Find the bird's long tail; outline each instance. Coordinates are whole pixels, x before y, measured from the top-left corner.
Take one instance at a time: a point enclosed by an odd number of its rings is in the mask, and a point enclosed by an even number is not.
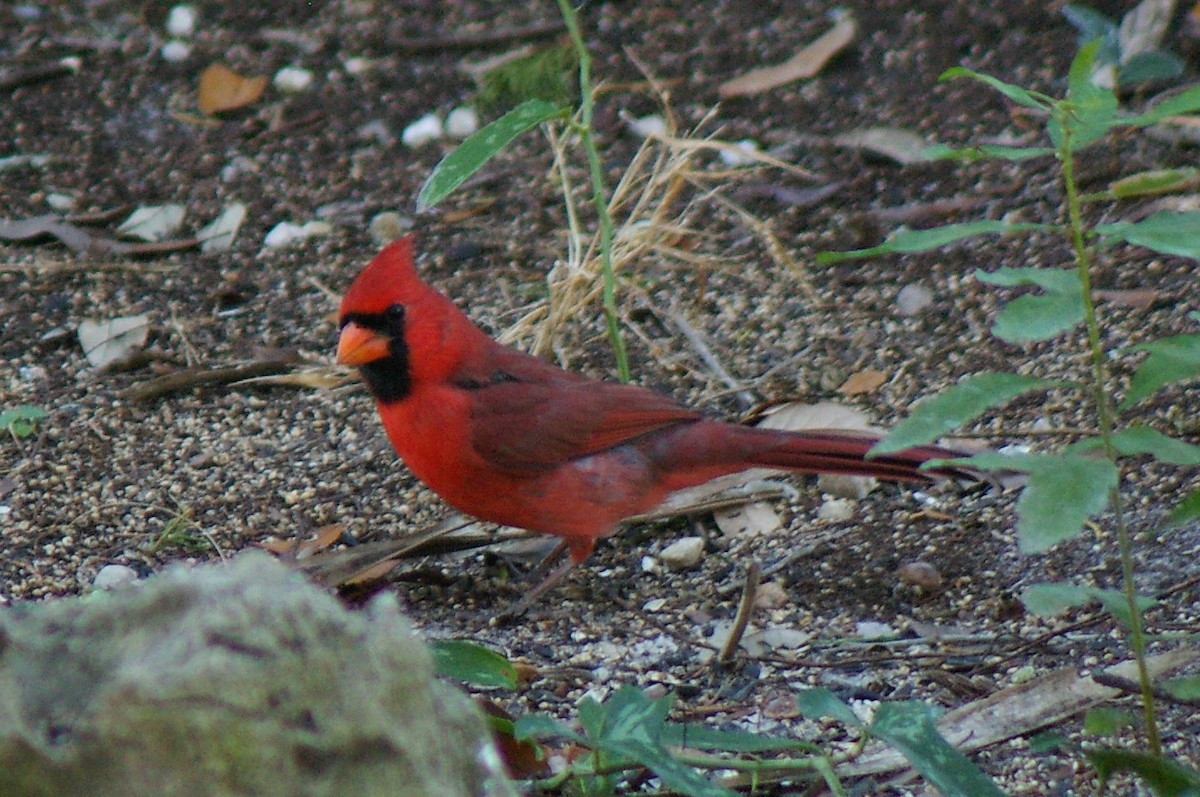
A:
[[[662,472],[670,474],[668,488],[674,490],[696,485],[723,475],[755,467],[779,469],[802,473],[869,476],[892,481],[930,482],[942,477],[977,480],[979,475],[968,470],[950,467],[920,471],[921,464],[931,460],[961,458],[965,453],[936,446],[923,446],[872,458],[866,457],[871,448],[883,438],[867,432],[832,429],[816,429],[795,432],[748,427],[703,420],[690,429],[680,428],[677,433],[686,441],[673,441],[665,434],[661,442]]]

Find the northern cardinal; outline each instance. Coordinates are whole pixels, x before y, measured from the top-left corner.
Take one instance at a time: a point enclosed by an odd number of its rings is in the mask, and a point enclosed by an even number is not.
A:
[[[938,447],[923,447],[866,460],[865,455],[880,438],[864,432],[839,430],[784,431],[761,429],[704,418],[700,413],[647,388],[590,380],[493,341],[446,297],[420,279],[415,269],[411,235],[384,248],[353,282],[341,303],[337,361],[360,368],[392,445],[412,472],[448,503],[475,518],[561,537],[571,557],[563,567],[525,597],[518,613],[570,568],[588,558],[597,539],[613,534],[623,519],[656,507],[668,493],[757,466],[802,472],[862,475],[897,481],[930,481],[932,473],[918,470],[920,463],[958,454]],[[948,469],[939,475],[962,475]]]

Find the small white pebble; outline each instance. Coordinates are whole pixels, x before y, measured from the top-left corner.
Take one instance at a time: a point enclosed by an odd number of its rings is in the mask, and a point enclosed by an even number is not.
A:
[[[848,499],[838,498],[826,500],[818,509],[817,514],[818,519],[840,522],[848,520],[852,518],[854,513],[854,503]]]
[[[138,578],[137,572],[130,567],[118,564],[109,564],[101,568],[94,578],[93,585],[96,589],[110,590],[136,582]]]
[[[285,246],[304,237],[303,228],[299,225],[289,222],[280,222],[268,232],[264,239],[264,245],[269,248],[277,248]]]
[[[401,136],[401,140],[404,145],[411,148],[416,148],[441,138],[443,134],[443,127],[441,118],[436,114],[431,113],[419,118],[404,129]]]
[[[875,490],[879,484],[878,480],[871,477],[851,476],[836,474],[821,474],[818,478],[818,487],[821,491],[837,498],[847,498],[861,500]]]
[[[642,607],[645,612],[657,612],[662,610],[666,605],[668,601],[664,598],[658,598],[647,601]]]
[[[164,44],[160,52],[163,59],[168,62],[173,63],[178,63],[184,61],[189,57],[193,47],[189,43],[176,39],[172,39]]]
[[[759,151],[758,143],[751,139],[744,139],[734,143],[734,149],[723,149],[719,151],[719,156],[724,163],[731,167],[740,167],[750,165],[757,161],[752,155]]]
[[[364,73],[370,69],[373,63],[371,59],[360,57],[351,57],[344,60],[343,65],[346,72],[352,75],[359,75]]]
[[[660,564],[654,557],[646,555],[641,558],[640,564],[642,572],[651,573],[657,573],[660,569]]]
[[[997,449],[998,453],[1009,455],[1020,455],[1029,454],[1032,450],[1031,446],[1024,444],[1009,444],[1001,447]]]
[[[467,138],[479,129],[479,117],[474,108],[469,106],[461,106],[454,109],[448,114],[445,124],[446,134],[452,138],[461,140]]]
[[[382,246],[397,240],[410,230],[413,225],[412,220],[394,211],[385,211],[374,216],[369,223],[369,231],[373,240],[377,245]]]
[[[704,551],[704,540],[700,537],[684,537],[667,546],[661,553],[659,558],[666,567],[673,572],[680,572],[693,569],[698,566],[703,557]]]
[[[912,283],[903,287],[898,293],[896,299],[897,310],[902,316],[915,316],[929,307],[933,301],[933,294],[930,289],[919,283]]]
[[[895,636],[897,632],[890,626],[884,623],[873,621],[860,621],[855,624],[855,632],[858,637],[864,639],[875,639]]]
[[[195,8],[189,5],[175,5],[168,14],[165,26],[166,31],[173,37],[191,37],[196,29],[197,15]]]
[[[667,125],[662,116],[655,114],[640,117],[627,119],[626,123],[629,130],[639,137],[647,138],[654,136],[665,136],[667,132]]]
[[[51,209],[59,211],[67,211],[73,208],[75,204],[75,198],[69,195],[61,193],[48,193],[45,198],[46,202]]]
[[[5,521],[11,516],[12,512],[12,506],[5,504],[0,504],[0,521]]]
[[[278,90],[288,93],[297,93],[307,89],[313,80],[313,73],[307,69],[296,67],[284,67],[277,72],[273,79],[273,84]]]

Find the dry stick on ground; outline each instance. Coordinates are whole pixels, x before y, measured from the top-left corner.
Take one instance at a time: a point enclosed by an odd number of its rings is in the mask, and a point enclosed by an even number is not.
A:
[[[742,597],[730,633],[717,658],[717,665],[722,666],[728,663],[733,657],[743,637],[751,615],[753,611],[761,574],[760,564],[755,560],[751,560],[748,567]]]
[[[490,29],[474,33],[459,33],[442,36],[417,38],[401,37],[389,37],[388,47],[398,54],[407,55],[442,52],[450,50],[481,49],[508,45],[509,43],[534,38],[543,38],[560,34],[566,31],[565,23],[559,19],[518,28]]]

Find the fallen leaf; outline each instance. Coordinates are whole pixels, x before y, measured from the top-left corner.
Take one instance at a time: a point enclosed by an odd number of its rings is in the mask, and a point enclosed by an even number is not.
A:
[[[125,358],[145,344],[149,333],[149,315],[143,315],[120,317],[102,321],[86,319],[80,323],[77,332],[79,341],[90,364],[98,369]]]
[[[197,238],[201,240],[201,251],[205,253],[224,251],[230,249],[247,212],[246,204],[235,202],[228,205],[214,220],[197,232]]]
[[[766,534],[782,529],[782,522],[778,514],[769,504],[762,502],[754,502],[741,506],[717,510],[712,513],[718,527],[725,536],[749,534]]]
[[[833,402],[821,402],[810,404],[792,401],[774,405],[762,411],[757,425],[766,428],[799,431],[810,429],[836,429],[882,433],[880,429],[871,425],[866,414],[855,408]]]
[[[884,373],[870,368],[851,375],[836,391],[844,395],[858,395],[873,392],[887,382],[887,377]]]
[[[264,75],[249,77],[241,76],[222,64],[216,63],[206,68],[200,75],[198,102],[199,109],[207,116],[244,107],[253,103],[261,97],[268,83],[268,78]]]
[[[863,150],[894,161],[902,165],[926,161],[924,153],[928,145],[922,137],[915,133],[904,129],[883,127],[873,127],[839,134],[833,138],[834,143],[849,148]]]
[[[741,76],[722,83],[717,91],[722,99],[754,95],[799,79],[811,77],[819,72],[831,58],[847,46],[857,36],[858,26],[852,14],[844,11],[835,15],[835,24],[831,29],[802,49],[785,62],[775,66],[754,70]]]
[[[1155,289],[1131,289],[1129,290],[1096,290],[1094,294],[1096,299],[1118,306],[1129,307],[1137,309],[1149,309],[1162,297]]]
[[[185,214],[185,207],[177,204],[137,207],[122,224],[118,226],[117,231],[127,237],[136,238],[148,242],[156,242],[164,240],[180,228]]]
[[[274,539],[262,541],[255,544],[259,548],[280,556],[291,556],[296,560],[308,558],[319,552],[327,549],[339,541],[344,533],[344,526],[340,524],[330,524],[318,529],[315,534],[305,540],[299,541],[295,539]]]

